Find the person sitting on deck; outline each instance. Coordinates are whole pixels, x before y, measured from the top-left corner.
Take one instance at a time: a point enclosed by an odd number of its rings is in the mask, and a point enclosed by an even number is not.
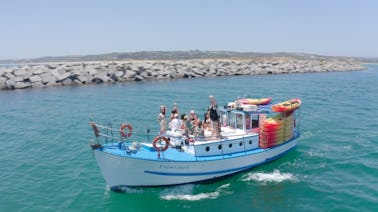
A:
[[[210,111],[208,110],[204,115],[204,120],[202,122],[202,127],[204,130],[208,130],[211,131],[211,122],[210,115]]]
[[[190,117],[189,118],[191,122],[194,122],[198,117],[194,110],[191,110],[190,113]]]
[[[180,124],[181,124],[180,128],[183,132],[185,129],[185,117],[186,115],[185,114],[181,114],[180,119]]]
[[[193,134],[193,135],[197,137],[203,138],[205,137],[204,133],[204,129],[202,127],[202,123],[203,122],[199,121],[197,122],[196,123],[194,127]]]

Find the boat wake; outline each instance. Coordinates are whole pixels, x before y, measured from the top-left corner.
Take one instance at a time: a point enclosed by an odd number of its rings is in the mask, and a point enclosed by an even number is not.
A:
[[[167,189],[162,192],[160,198],[166,200],[180,200],[193,201],[197,201],[205,199],[215,199],[224,194],[228,193],[228,189],[230,186],[230,184],[226,184],[219,187],[214,190],[216,191],[208,192],[203,192],[196,194],[195,193],[194,188],[195,184],[187,184],[189,185],[175,186],[177,187]]]
[[[113,191],[127,193],[131,194],[142,193],[145,191],[141,188],[137,188],[125,186],[120,186],[116,188],[117,189]],[[109,189],[110,191],[110,188]]]
[[[271,173],[249,173],[243,176],[242,181],[247,181],[245,182],[254,181],[265,183],[277,182],[278,183],[285,181],[298,182],[299,180],[297,177],[290,173],[282,173],[278,170],[275,170]]]

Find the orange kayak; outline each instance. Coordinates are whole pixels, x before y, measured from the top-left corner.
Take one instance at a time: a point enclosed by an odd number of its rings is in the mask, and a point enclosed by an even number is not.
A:
[[[272,107],[271,107],[274,112],[281,112],[292,111],[300,107],[301,103],[301,100],[299,98],[295,98],[287,101],[272,105]]]

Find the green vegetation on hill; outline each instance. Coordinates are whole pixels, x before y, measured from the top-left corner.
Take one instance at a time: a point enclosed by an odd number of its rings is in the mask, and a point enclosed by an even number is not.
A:
[[[275,53],[266,53],[244,52],[220,51],[206,51],[192,50],[190,51],[143,51],[139,52],[119,53],[113,53],[94,55],[68,55],[70,56],[44,57],[31,59],[9,60],[0,60],[0,64],[34,63],[59,62],[71,62],[94,61],[108,61],[131,60],[175,60],[198,59],[206,59],[239,58],[244,59],[242,58],[283,57],[287,57],[307,59],[325,59],[329,58],[346,59],[356,59],[365,63],[364,59],[368,59],[370,58],[354,58],[332,57],[323,56],[311,54],[293,53],[287,53],[283,52]],[[374,61],[374,58],[371,57],[370,62]],[[378,58],[375,58],[375,62],[378,62]]]

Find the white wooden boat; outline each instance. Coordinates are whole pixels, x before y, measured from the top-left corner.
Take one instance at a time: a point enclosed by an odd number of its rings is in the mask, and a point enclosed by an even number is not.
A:
[[[131,135],[132,127],[128,124],[121,125],[121,129],[115,129],[109,126],[98,125],[93,122],[90,123],[96,135],[96,143],[91,144],[93,152],[102,174],[108,186],[115,190],[121,186],[162,186],[182,184],[212,180],[246,170],[267,163],[280,157],[295,147],[299,136],[298,124],[299,110],[292,111],[288,114],[278,114],[282,117],[289,116],[291,118],[280,123],[285,129],[286,136],[279,136],[285,139],[275,143],[270,142],[271,136],[264,140],[262,130],[265,122],[273,114],[269,105],[235,108],[226,107],[220,111],[221,123],[221,138],[209,137],[210,132],[205,132],[205,137],[186,136],[179,132],[168,132],[145,142],[129,142],[123,138]],[[117,137],[119,131],[123,136]]]

